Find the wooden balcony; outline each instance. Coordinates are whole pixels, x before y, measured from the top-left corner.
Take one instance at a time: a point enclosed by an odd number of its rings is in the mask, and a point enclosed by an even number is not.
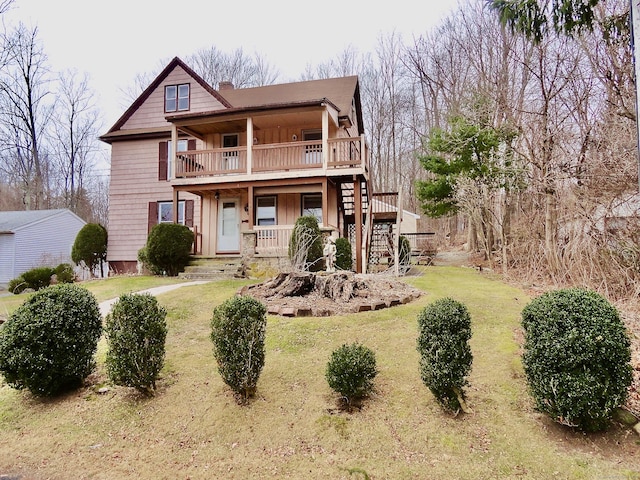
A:
[[[350,138],[337,138],[327,140],[327,153],[323,149],[323,142],[318,140],[212,149],[187,151],[178,152],[175,164],[175,178],[212,177],[221,177],[220,181],[229,176],[308,170],[316,175],[321,171],[329,175],[333,173],[339,174],[346,169],[359,169],[363,173],[368,171],[368,151],[363,137],[354,137]]]

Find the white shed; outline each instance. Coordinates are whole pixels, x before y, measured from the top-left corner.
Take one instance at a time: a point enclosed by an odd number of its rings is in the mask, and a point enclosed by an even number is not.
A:
[[[12,279],[32,268],[42,266],[50,266],[54,267],[62,263],[71,263],[71,250],[77,234],[86,222],[68,209],[58,209],[54,210],[41,210],[0,212],[0,284],[6,284]]]

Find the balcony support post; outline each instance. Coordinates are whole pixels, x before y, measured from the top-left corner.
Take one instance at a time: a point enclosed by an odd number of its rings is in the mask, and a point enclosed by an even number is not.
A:
[[[247,155],[246,162],[247,174],[250,175],[252,174],[252,161],[253,139],[254,136],[253,131],[253,126],[252,117],[247,117],[247,124],[246,128],[247,132],[247,141],[246,139],[247,147]]]
[[[362,260],[363,226],[362,222],[363,212],[362,199],[361,182],[357,175],[354,175],[353,183],[354,185],[354,203],[355,225],[355,238],[356,246],[355,244],[356,258],[356,273],[363,273],[362,268]]]
[[[328,206],[328,178],[324,177],[322,180],[322,221],[323,227],[330,224],[328,216],[329,207]]]
[[[179,199],[179,193],[178,189],[174,188],[173,191],[173,195],[172,202],[173,200],[172,211],[172,221],[174,224],[178,223],[178,219]]]
[[[328,146],[329,128],[329,113],[326,105],[322,113],[322,167],[324,172],[326,172],[328,167],[328,162],[329,150]]]
[[[254,226],[254,189],[253,185],[248,185],[248,198],[247,202],[248,208],[248,229],[253,230]]]
[[[172,123],[171,130],[171,148],[169,154],[170,166],[170,170],[168,173],[168,179],[176,179],[176,167],[177,153],[178,135],[178,131],[176,125]]]

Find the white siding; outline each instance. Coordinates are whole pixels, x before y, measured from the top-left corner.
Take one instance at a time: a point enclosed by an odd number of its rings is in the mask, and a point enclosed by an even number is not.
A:
[[[61,263],[71,263],[71,250],[77,234],[86,223],[69,211],[65,211],[36,223],[29,224],[15,231],[15,258],[14,277],[32,268],[40,266],[56,266]]]
[[[14,274],[14,260],[15,256],[14,247],[14,234],[0,234],[0,284],[6,284],[17,275]]]

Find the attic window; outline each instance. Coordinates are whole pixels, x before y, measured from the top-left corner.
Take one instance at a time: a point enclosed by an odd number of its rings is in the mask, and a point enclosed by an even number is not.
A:
[[[178,85],[171,85],[165,86],[165,112],[186,111],[190,109],[190,88],[189,84],[182,84]]]

